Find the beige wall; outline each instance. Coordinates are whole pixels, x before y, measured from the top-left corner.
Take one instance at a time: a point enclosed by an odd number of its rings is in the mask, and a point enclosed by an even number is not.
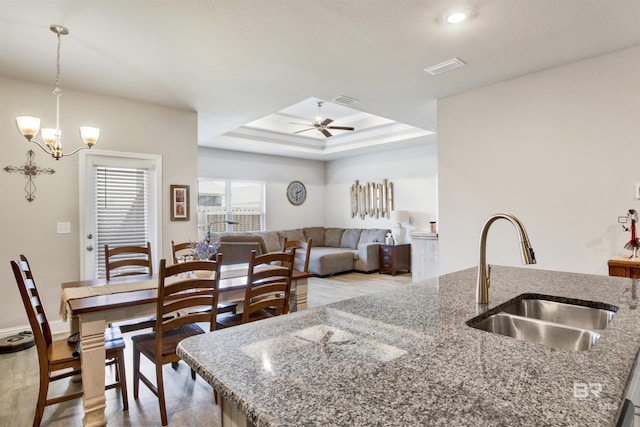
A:
[[[314,225],[320,226],[325,224],[325,162],[241,152],[208,148],[200,148],[198,156],[199,172],[200,177],[256,181],[265,182],[266,230],[272,230],[291,229]],[[303,205],[295,206],[288,202],[286,196],[286,190],[289,183],[294,180],[302,181],[307,191],[307,197]]]
[[[30,203],[25,200],[24,186],[26,182],[24,175],[0,171],[0,284],[3,296],[0,300],[0,331],[28,324],[8,261],[24,253],[31,262],[50,322],[59,320],[60,283],[79,279],[79,256],[78,155],[55,161],[33,144],[28,144],[15,127],[15,115],[39,115],[44,126],[55,126],[55,99],[50,86],[33,84],[22,81],[0,78],[0,167],[24,165],[29,147],[35,151],[35,162],[39,167],[56,169],[54,175],[40,175],[34,180],[37,186],[36,199]],[[77,130],[82,124],[100,126],[102,133],[96,149],[157,154],[163,157],[162,196],[162,250],[165,257],[170,256],[170,240],[195,234],[197,222],[169,222],[169,184],[189,184],[195,189],[197,174],[197,113],[66,89],[61,99],[61,124],[64,145],[68,151],[82,143]],[[56,234],[56,222],[71,222],[71,234]],[[191,200],[195,202],[195,192],[191,191]]]
[[[393,225],[388,218],[372,218],[368,215],[364,220],[359,217],[353,218],[349,215],[345,216],[343,212],[350,212],[350,187],[357,179],[362,185],[368,182],[381,184],[385,178],[394,184],[394,207],[398,210],[408,210],[410,214],[411,224],[404,226],[407,230],[407,241],[410,240],[409,231],[428,231],[430,222],[437,219],[437,162],[438,150],[435,136],[421,137],[421,145],[348,158],[327,162],[327,180],[326,187],[328,203],[326,209],[327,226],[358,227],[393,228]]]
[[[394,183],[396,208],[410,211],[412,224],[408,226],[409,230],[427,230],[430,222],[436,218],[437,204],[437,146],[433,137],[425,137],[418,146],[324,162],[206,148],[199,148],[199,176],[213,178],[266,181],[265,201],[267,210],[266,228],[270,230],[287,229],[311,226],[327,226],[364,228],[368,227],[391,228],[391,222],[385,218],[352,218],[350,214],[350,186],[358,179],[361,183],[380,182],[385,178]],[[286,187],[293,180],[301,180],[307,188],[307,200],[301,206],[293,206],[286,200]]]
[[[607,274],[607,259],[612,256],[630,253],[622,248],[630,235],[622,230],[616,219],[631,208],[640,209],[640,201],[634,198],[634,187],[640,180],[640,46],[630,49],[488,86],[439,101],[439,180],[440,272],[445,273],[477,265],[479,234],[484,221],[493,213],[504,211],[516,214],[526,225],[538,259],[536,268],[600,274]],[[489,235],[488,262],[497,264],[520,265],[516,234],[506,221],[495,222]]]

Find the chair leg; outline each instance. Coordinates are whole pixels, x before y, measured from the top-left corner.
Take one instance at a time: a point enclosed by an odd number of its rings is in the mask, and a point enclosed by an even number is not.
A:
[[[40,377],[40,384],[37,404],[33,423],[33,427],[39,427],[41,422],[46,404],[47,394],[48,394],[49,380],[48,372],[44,372],[41,368]]]
[[[138,399],[139,384],[140,376],[140,353],[135,344],[134,343],[133,354],[133,378],[134,384],[133,383],[134,391],[133,389],[134,399]]]
[[[124,358],[125,358],[124,353],[124,348],[118,352],[117,361],[117,368],[116,372],[120,386],[122,396],[123,404],[123,410],[128,410],[128,400],[126,380],[126,374]]]
[[[156,363],[156,383],[158,394],[157,394],[159,402],[160,410],[162,425],[165,426],[168,424],[166,406],[164,390],[163,378],[163,374],[162,370],[163,366],[161,361],[157,360]]]

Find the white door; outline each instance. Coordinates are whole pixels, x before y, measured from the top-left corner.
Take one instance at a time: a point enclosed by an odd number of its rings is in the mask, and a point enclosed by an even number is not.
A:
[[[116,246],[127,245],[145,245],[148,240],[151,244],[154,266],[159,255],[159,242],[161,242],[161,156],[96,150],[82,152],[80,158],[80,215],[81,275],[84,280],[105,277],[104,245]]]

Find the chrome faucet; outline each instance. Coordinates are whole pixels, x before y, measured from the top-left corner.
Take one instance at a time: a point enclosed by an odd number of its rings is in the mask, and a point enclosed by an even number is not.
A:
[[[478,272],[478,276],[476,294],[476,302],[479,304],[488,304],[489,295],[490,277],[491,266],[486,264],[486,243],[488,231],[492,223],[499,219],[506,219],[512,223],[519,235],[521,255],[523,264],[535,264],[536,262],[534,251],[530,243],[524,226],[517,218],[512,215],[504,213],[497,213],[489,218],[485,223],[481,231],[480,246],[480,256]]]

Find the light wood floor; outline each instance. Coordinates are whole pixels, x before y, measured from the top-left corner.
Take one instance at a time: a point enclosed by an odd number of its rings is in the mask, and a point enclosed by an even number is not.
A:
[[[38,366],[36,349],[32,348],[14,353],[0,355],[0,427],[32,426],[38,388]],[[177,371],[165,365],[165,384],[169,426],[217,426],[217,412],[214,405],[212,389],[205,381],[198,377],[195,382],[191,380],[189,366],[180,362]],[[324,278],[310,278],[309,284],[308,304],[310,308],[378,291],[397,287],[411,282],[411,274],[405,274],[394,276],[377,274],[350,273]],[[117,389],[106,391],[107,401],[106,415],[110,426],[161,426],[157,398],[141,383],[139,400],[132,399],[132,361],[130,336],[139,332],[125,334],[127,348],[126,354],[127,381],[129,389],[129,411],[122,411],[121,392]],[[42,426],[65,427],[82,425],[82,398],[45,408]],[[79,389],[80,385],[72,380],[62,380],[53,384],[49,392],[49,397],[72,390]],[[153,366],[142,356],[142,369],[154,379]],[[106,374],[110,382],[113,377],[113,371],[109,367]]]

